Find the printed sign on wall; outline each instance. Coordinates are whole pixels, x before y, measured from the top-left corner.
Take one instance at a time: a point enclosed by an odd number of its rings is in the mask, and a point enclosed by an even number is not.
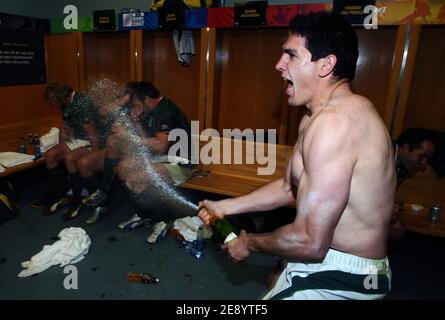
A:
[[[45,51],[44,48],[44,34],[36,32],[0,31],[0,86],[13,85],[38,84],[46,82]]]
[[[266,25],[266,15],[267,11],[268,3],[267,1],[251,1],[244,4],[239,4],[235,3],[234,26],[262,26]]]
[[[94,11],[93,13],[94,27],[94,31],[112,31],[116,29],[115,18],[115,10],[102,10],[100,11]]]

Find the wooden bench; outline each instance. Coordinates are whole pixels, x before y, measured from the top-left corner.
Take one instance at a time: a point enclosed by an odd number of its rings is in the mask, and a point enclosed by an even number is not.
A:
[[[180,186],[184,188],[208,192],[233,197],[239,196],[251,192],[268,183],[281,178],[284,174],[287,163],[292,154],[292,146],[276,145],[275,160],[276,158],[276,168],[272,175],[262,175],[258,174],[258,168],[263,168],[267,165],[261,165],[256,162],[257,158],[253,157],[255,164],[246,164],[246,155],[252,155],[252,142],[248,142],[242,141],[243,158],[243,163],[239,164],[207,164],[200,164],[198,167],[201,172],[208,172],[207,176],[194,176],[185,183]],[[213,138],[220,142],[222,152],[222,144],[229,139],[223,138]],[[266,143],[265,148],[267,157],[272,150]],[[207,142],[200,142],[200,151],[205,144]],[[233,140],[231,140],[232,148],[232,161],[233,159]]]
[[[27,149],[27,154],[34,154],[34,147],[28,143],[28,134],[30,133],[39,136],[46,134],[53,127],[61,128],[62,120],[57,118],[45,118],[43,119],[37,119],[33,121],[22,122],[0,126],[0,152],[12,151],[13,152],[18,152],[20,144],[20,137],[24,137]],[[12,167],[6,168],[6,170],[0,173],[0,178],[31,168],[35,167],[44,163],[43,158],[32,162]]]
[[[404,202],[404,209],[401,214],[400,218],[404,221],[409,231],[435,236],[445,237],[445,178],[438,178],[432,171],[424,173],[419,173],[413,178],[403,182],[397,191],[396,200]],[[440,222],[432,222],[429,218],[429,211],[431,206],[436,203],[440,204],[442,211]],[[421,205],[424,208],[418,212],[412,209],[411,204]]]

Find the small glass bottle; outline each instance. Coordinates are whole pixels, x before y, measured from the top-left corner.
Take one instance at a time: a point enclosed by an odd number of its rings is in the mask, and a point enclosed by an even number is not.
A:
[[[429,218],[430,216],[431,221],[435,222],[439,222],[440,220],[441,208],[439,204],[434,204],[431,208],[429,214]]]
[[[20,140],[19,152],[23,154],[26,154],[26,148],[25,141],[24,137],[21,137]]]
[[[159,281],[160,280],[156,277],[150,274],[144,273],[137,273],[129,272],[128,275],[128,280],[130,281],[141,282],[149,284],[158,283]]]
[[[35,150],[34,157],[35,155],[35,160],[40,159],[42,157],[40,145],[40,141],[38,138],[35,143]]]

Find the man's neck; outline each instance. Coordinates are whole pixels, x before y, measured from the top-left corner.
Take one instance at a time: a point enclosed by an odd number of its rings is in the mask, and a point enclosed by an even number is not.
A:
[[[327,106],[328,106],[331,101],[337,97],[346,93],[351,93],[349,82],[346,80],[340,80],[332,84],[328,83],[327,87],[323,85],[315,91],[312,101],[306,105],[312,115],[317,113],[323,110]]]
[[[147,111],[150,113],[152,113],[158,106],[160,102],[163,98],[163,96],[160,96],[160,97],[156,99],[152,99],[153,104],[152,105],[148,104],[146,104]]]

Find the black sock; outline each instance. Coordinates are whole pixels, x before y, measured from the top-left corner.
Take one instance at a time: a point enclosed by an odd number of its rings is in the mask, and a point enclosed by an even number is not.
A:
[[[114,171],[114,167],[118,161],[115,159],[110,158],[106,158],[104,164],[104,169],[102,179],[100,184],[99,189],[105,192],[106,194],[110,189],[115,175]]]
[[[86,188],[89,194],[91,194],[98,189],[99,183],[99,178],[97,174],[93,174],[92,176],[88,177],[84,177],[82,178],[83,182],[83,184]]]
[[[66,173],[63,167],[59,166],[47,170],[50,182],[50,192],[55,198],[59,197],[63,197],[65,195],[69,188],[69,182],[67,178]]]
[[[71,183],[73,193],[70,206],[71,209],[78,208],[76,207],[80,205],[81,200],[82,180],[80,175],[76,172],[74,173],[70,173],[69,175]]]

